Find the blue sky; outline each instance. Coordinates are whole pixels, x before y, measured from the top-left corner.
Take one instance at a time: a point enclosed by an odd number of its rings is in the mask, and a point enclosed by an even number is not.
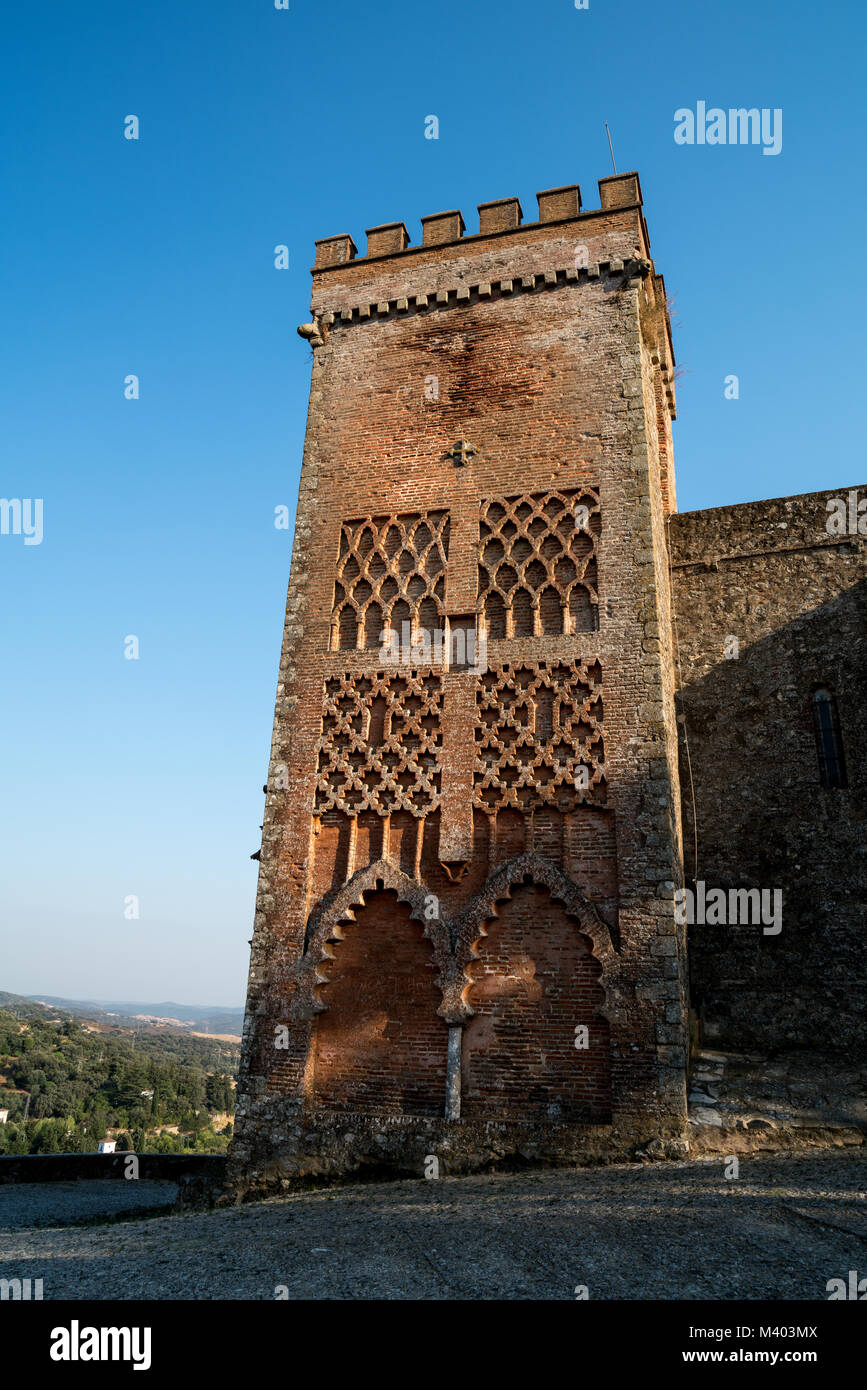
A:
[[[589,209],[610,166],[603,122],[609,120],[619,170],[639,169],[655,260],[676,303],[675,347],[681,368],[675,450],[680,510],[855,484],[863,477],[863,279],[858,256],[864,232],[864,7],[747,0],[705,7],[623,0],[487,0],[422,3],[292,0],[286,12],[268,0],[66,4],[50,0],[5,12],[2,57],[3,307],[0,384],[0,496],[44,499],[43,543],[1,535],[3,744],[0,840],[4,966],[0,987],[20,992],[237,1004],[244,996],[262,806],[292,533],[273,529],[274,507],[295,503],[305,420],[310,351],[294,332],[307,315],[314,238],[350,231],[363,251],[365,227],[402,218],[417,242],[421,215],[459,206],[472,233],[479,201],[517,194],[532,221],[537,190],[578,181]],[[765,157],[757,146],[676,146],[674,110],[709,106],[783,109],[782,153]],[[140,140],[122,138],[126,115],[140,117]],[[290,269],[274,269],[274,245],[289,245]],[[123,659],[124,638],[138,636],[140,660]],[[140,377],[140,399],[124,399],[124,378]],[[724,399],[724,378],[739,376],[740,399]],[[439,116],[439,140],[424,139],[426,115]],[[139,897],[139,920],[124,919],[127,896]]]

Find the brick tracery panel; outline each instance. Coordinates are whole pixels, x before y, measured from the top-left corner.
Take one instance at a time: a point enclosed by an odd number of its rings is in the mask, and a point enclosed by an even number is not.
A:
[[[379,672],[367,677],[337,676],[325,682],[322,730],[317,746],[316,816],[334,807],[354,817],[369,809],[384,817],[405,810],[421,818],[439,806],[441,789],[442,695],[440,678],[427,671],[405,670],[398,674]]]
[[[480,514],[479,611],[484,616],[489,640],[547,634],[561,635],[596,630],[598,623],[597,548],[601,525],[598,488],[590,487],[483,501]]]
[[[403,623],[408,622],[414,630],[434,631],[442,626],[445,569],[449,544],[449,513],[444,510],[345,521],[342,525],[334,593],[331,629],[331,651],[379,648],[386,628],[401,634]]]
[[[602,675],[599,663],[538,663],[507,664],[489,670],[478,681],[476,695],[475,757],[473,798],[475,806],[490,811],[511,807],[523,811],[546,804],[568,810],[578,802],[604,803],[606,796],[603,731]]]

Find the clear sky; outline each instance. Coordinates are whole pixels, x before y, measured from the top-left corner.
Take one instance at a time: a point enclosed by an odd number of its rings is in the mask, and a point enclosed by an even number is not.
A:
[[[2,601],[2,988],[27,993],[236,1004],[244,997],[263,797],[292,533],[273,528],[275,506],[295,507],[311,354],[294,330],[307,317],[314,238],[350,231],[362,250],[367,226],[403,218],[418,242],[421,215],[459,206],[472,233],[478,202],[516,194],[533,221],[536,190],[578,181],[586,208],[598,205],[596,180],[612,171],[602,122],[609,120],[619,170],[639,169],[655,260],[675,301],[679,380],[675,451],[680,510],[842,486],[863,480],[865,9],[862,4],[737,0],[715,5],[559,0],[288,0],[150,0],[140,4],[39,2],[7,7],[2,23],[3,308],[0,496],[45,500],[42,544],[0,534]],[[782,110],[782,152],[765,156],[760,145],[676,145],[674,111],[698,104]],[[274,268],[275,245],[289,246],[289,270]],[[139,116],[140,139],[124,139],[126,116]],[[739,376],[740,398],[724,398],[726,375]],[[140,377],[140,399],[124,399],[128,375]],[[139,638],[139,660],[124,659],[124,638]],[[439,139],[425,139],[425,116],[439,117]],[[139,898],[139,920],[123,916],[130,895]]]

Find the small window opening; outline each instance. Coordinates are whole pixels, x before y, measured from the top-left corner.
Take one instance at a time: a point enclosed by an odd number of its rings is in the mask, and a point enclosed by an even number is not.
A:
[[[827,788],[841,788],[847,786],[845,765],[836,700],[831,690],[826,687],[820,687],[813,693],[813,716],[821,783]]]

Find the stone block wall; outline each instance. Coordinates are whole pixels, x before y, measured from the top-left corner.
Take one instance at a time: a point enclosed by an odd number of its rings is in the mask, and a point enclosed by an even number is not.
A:
[[[861,486],[671,516],[669,523],[681,686],[679,696],[685,874],[710,888],[781,890],[782,910],[780,932],[741,921],[695,923],[689,930],[690,988],[706,1041],[742,1046],[864,1050],[865,902],[867,895],[867,741],[863,731],[867,699],[867,487]],[[833,696],[844,786],[824,785],[815,696],[824,690]]]

